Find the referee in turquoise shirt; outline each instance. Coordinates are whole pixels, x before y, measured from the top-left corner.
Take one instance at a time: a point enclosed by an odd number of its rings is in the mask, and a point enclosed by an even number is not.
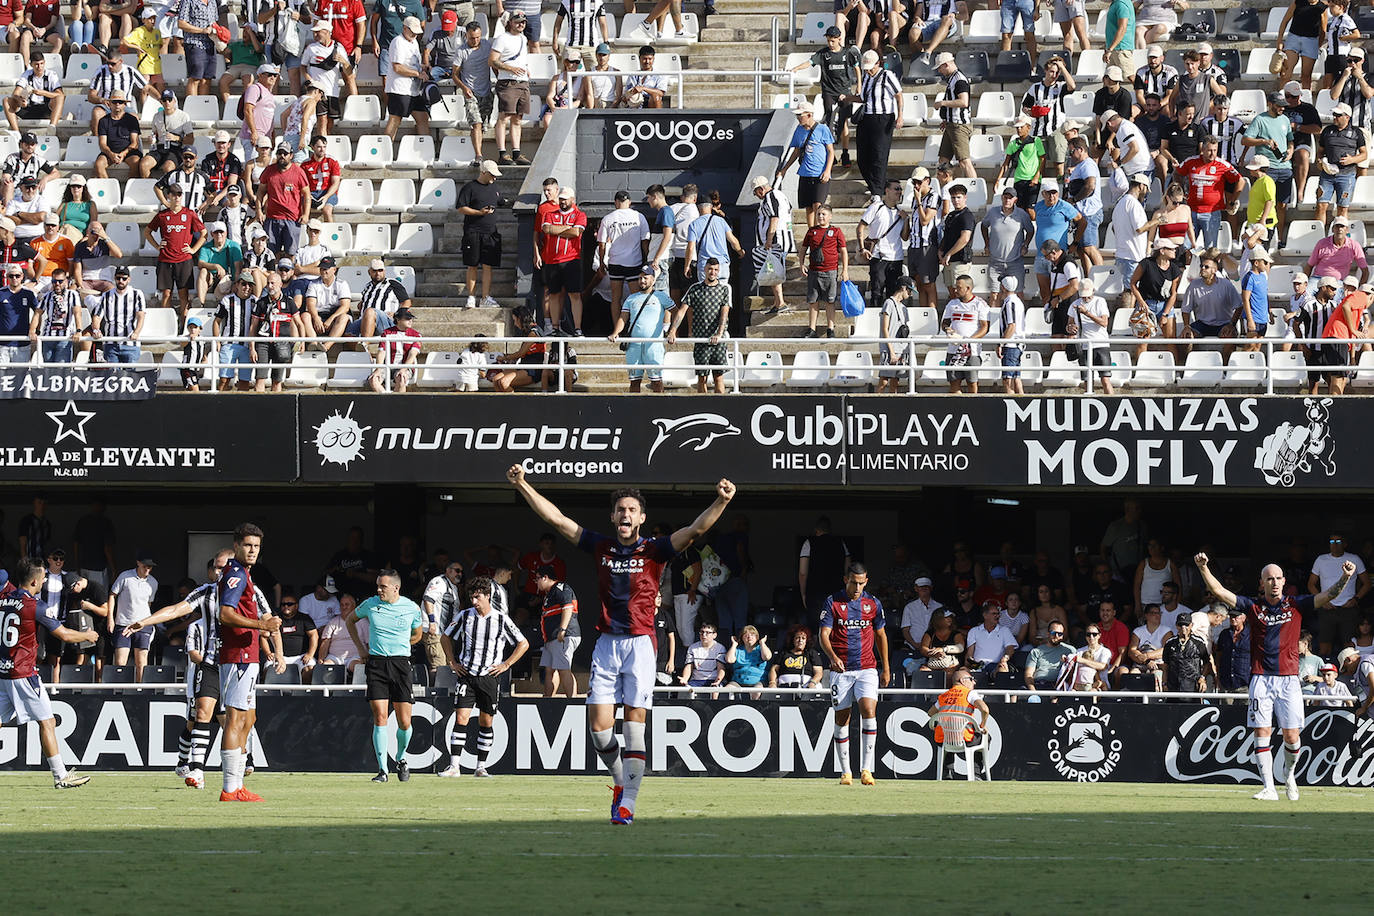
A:
[[[376,596],[368,598],[345,618],[347,628],[365,663],[366,691],[373,716],[373,745],[379,769],[372,781],[382,783],[388,782],[386,730],[389,704],[395,711],[397,726],[396,772],[400,782],[408,781],[410,774],[405,755],[411,735],[412,690],[411,673],[411,647],[422,639],[422,617],[420,607],[412,600],[400,595],[401,578],[395,569],[384,569],[378,575]],[[369,620],[369,638],[365,650],[356,628],[357,619]]]

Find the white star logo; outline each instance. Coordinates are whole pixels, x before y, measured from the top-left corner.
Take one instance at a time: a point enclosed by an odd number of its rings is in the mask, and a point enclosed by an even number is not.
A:
[[[87,444],[86,434],[84,428],[85,423],[96,413],[79,410],[73,400],[69,399],[61,411],[46,412],[46,416],[53,420],[59,427],[53,444],[61,443],[65,438],[71,437],[83,444]]]

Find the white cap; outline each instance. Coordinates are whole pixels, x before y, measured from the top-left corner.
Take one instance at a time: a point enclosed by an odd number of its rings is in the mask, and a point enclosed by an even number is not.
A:
[[[794,115],[809,114],[814,114],[814,108],[809,102],[802,100],[793,105],[791,109]]]
[[[1162,249],[1177,249],[1178,245],[1177,241],[1171,238],[1163,237],[1157,237],[1153,247],[1157,250]]]
[[[325,225],[321,221],[315,218],[311,218],[307,224],[307,230],[314,230],[323,231]]]
[[[1208,43],[1204,42],[1198,46],[1197,50],[1199,54],[1213,54],[1213,47]]]
[[[1118,82],[1122,82],[1124,78],[1124,74],[1121,67],[1114,65],[1106,68],[1105,75],[1106,79]]]
[[[1255,154],[1246,167],[1253,169],[1261,169],[1268,168],[1271,164],[1268,158],[1261,154]]]
[[[214,135],[213,141],[216,143],[227,143],[233,141],[231,136],[227,131],[221,130]]]
[[[861,66],[865,69],[869,68],[877,64],[880,58],[876,51],[871,49],[864,52],[861,58]]]
[[[1294,80],[1290,80],[1282,85],[1282,91],[1286,94],[1292,94],[1296,95],[1301,93],[1302,87],[1298,81]]]
[[[1351,107],[1345,103],[1338,103],[1332,110],[1332,116],[1340,115],[1351,116],[1353,112]]]
[[[317,20],[312,27],[312,33],[317,32],[332,32],[332,26],[328,21],[322,20]]]
[[[213,221],[208,224],[207,229],[210,233],[219,232],[227,232],[227,227],[225,223],[221,221]]]
[[[1251,262],[1262,261],[1268,263],[1272,263],[1273,259],[1265,248],[1258,246],[1251,251]]]
[[[1318,284],[1319,288],[1338,288],[1341,284],[1335,278],[1328,276],[1320,277]]]
[[[1120,113],[1114,109],[1112,109],[1102,114],[1100,120],[1103,125],[1110,125],[1113,121],[1121,118]]]
[[[499,169],[496,162],[487,158],[481,164],[480,171],[484,173],[489,174],[495,177],[500,177],[502,173]]]
[[[44,219],[44,225],[60,225],[60,220],[57,214],[53,212],[46,212]]]
[[[1351,226],[1352,224],[1348,217],[1342,216],[1336,216],[1331,222],[1331,226],[1341,225],[1347,227]]]
[[[1013,122],[1013,127],[1028,126],[1032,126],[1034,122],[1034,119],[1027,115],[1023,114],[1016,117]]]
[[[767,177],[762,175],[758,175],[753,178],[751,182],[751,187],[753,190],[757,190],[770,187],[771,183]]]
[[[942,52],[936,56],[934,64],[937,68],[946,64],[953,64],[955,61],[954,55],[947,52]]]
[[[412,16],[408,16],[403,19],[402,26],[406,29],[417,34],[423,31],[423,25],[418,18]]]
[[[1310,279],[1307,274],[1300,272],[1293,274],[1292,281],[1294,284],[1303,283],[1308,283]]]
[[[1016,292],[1019,287],[1019,281],[1017,277],[1013,276],[1006,276],[1001,279],[1000,284],[1003,289],[1009,292]]]
[[[1093,296],[1096,290],[1095,284],[1089,279],[1085,279],[1080,280],[1079,287],[1079,297],[1086,298]]]
[[[1140,172],[1130,177],[1130,183],[1142,185],[1147,188],[1151,188],[1151,180],[1148,174],[1144,172]]]
[[[1359,282],[1357,278],[1353,275],[1349,275],[1343,280],[1343,285],[1353,288],[1358,288]],[[1255,255],[1252,253],[1251,260],[1255,260]]]
[[[1060,190],[1058,181],[1055,179],[1042,179],[1041,186],[1041,193]]]
[[[1149,45],[1147,52],[1147,57],[1150,58],[1163,57],[1163,51],[1160,45]]]
[[[369,263],[369,269],[380,270],[384,270],[386,266],[382,258],[373,258]]]

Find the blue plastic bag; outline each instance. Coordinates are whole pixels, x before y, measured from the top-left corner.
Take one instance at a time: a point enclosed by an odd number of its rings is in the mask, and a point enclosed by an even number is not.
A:
[[[865,303],[855,283],[846,280],[841,282],[839,294],[843,314],[848,317],[859,317],[865,312]]]

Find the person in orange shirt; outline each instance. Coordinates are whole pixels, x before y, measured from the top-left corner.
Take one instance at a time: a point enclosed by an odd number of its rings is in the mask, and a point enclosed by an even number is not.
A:
[[[56,213],[48,212],[45,217],[43,234],[32,241],[32,247],[46,259],[46,264],[39,278],[38,292],[41,297],[51,287],[51,276],[54,271],[60,269],[71,275],[75,243],[58,231],[60,220]]]
[[[981,713],[981,720],[977,727],[978,732],[986,732],[990,711],[988,706],[974,687],[975,680],[970,669],[961,666],[954,673],[952,686],[937,697],[936,701],[927,712],[934,724],[935,739],[938,746],[944,742],[943,730],[938,723],[937,716],[946,712],[963,712],[973,717],[975,710]],[[974,742],[977,733],[973,725],[969,725],[965,730],[965,742]]]
[[[1367,284],[1361,288],[1353,275],[1345,279],[1344,297],[1338,297],[1338,304],[1328,320],[1322,332],[1323,338],[1335,340],[1346,341],[1358,336],[1359,322],[1370,303],[1369,289],[1373,288]],[[1347,343],[1323,344],[1327,365],[1348,365],[1354,361],[1353,347]],[[1328,386],[1331,394],[1343,394],[1349,379],[1354,373],[1349,370],[1340,370],[1327,375]]]

